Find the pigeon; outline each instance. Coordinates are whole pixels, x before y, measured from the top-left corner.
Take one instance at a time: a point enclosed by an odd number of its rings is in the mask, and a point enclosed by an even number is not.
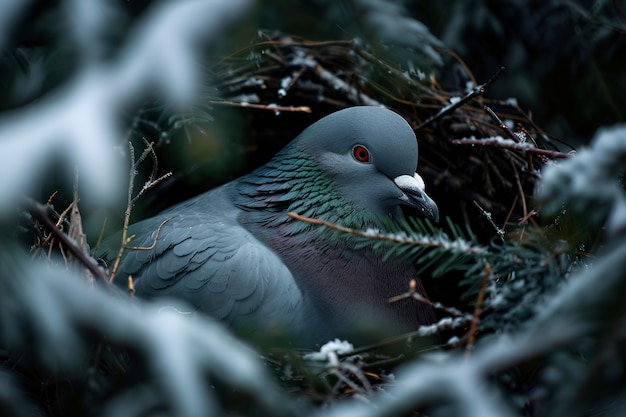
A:
[[[391,256],[383,261],[384,253],[366,244],[357,244],[348,238],[337,238],[325,228],[293,217],[291,213],[359,230],[374,230],[383,218],[402,219],[404,205],[427,218],[438,221],[439,213],[436,203],[426,194],[423,179],[417,174],[418,148],[415,133],[405,119],[387,108],[370,106],[355,106],[332,113],[308,127],[268,162],[250,173],[174,206],[153,217],[129,226],[129,236],[134,236],[121,261],[117,276],[133,276],[136,296],[161,301],[180,311],[207,314],[226,323],[239,333],[260,335],[287,334],[294,344],[314,346],[336,338],[365,341],[398,334],[435,321],[434,312],[429,304],[407,298],[391,303],[390,298],[407,292],[412,280],[416,291],[427,297],[411,261]]]

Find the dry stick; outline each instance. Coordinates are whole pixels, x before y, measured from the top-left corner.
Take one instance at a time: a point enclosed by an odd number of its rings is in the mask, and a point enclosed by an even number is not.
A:
[[[349,99],[355,103],[362,103],[366,105],[382,107],[384,105],[378,101],[359,91],[355,88],[320,65],[314,58],[309,56],[305,61],[305,65],[311,69],[321,80],[334,89],[343,92]]]
[[[69,212],[73,205],[70,205],[64,209],[59,215],[58,213],[58,219],[55,224],[55,228],[59,229],[65,218]],[[53,239],[54,235],[50,234],[45,238],[43,242],[41,242],[40,246],[49,245],[49,252],[48,256],[50,259],[53,243]],[[56,190],[50,198],[49,198],[47,203],[51,210],[52,210],[52,205],[51,201],[53,197],[57,193]],[[56,210],[51,212],[57,215]]]
[[[130,221],[130,216],[135,203],[143,193],[171,175],[171,173],[167,173],[161,177],[154,179],[156,174],[156,170],[154,166],[149,178],[135,197],[133,197],[134,181],[137,174],[138,165],[150,154],[155,165],[156,163],[156,156],[153,147],[153,143],[147,142],[144,137],[144,141],[147,146],[144,150],[139,158],[135,161],[135,152],[131,142],[129,142],[129,153],[131,162],[131,166],[129,174],[129,180],[127,198],[127,204],[125,212],[122,233],[122,241],[112,269],[109,278],[109,282],[112,283],[119,267],[123,253],[128,243],[128,229]]]
[[[416,290],[417,285],[415,279],[411,279],[409,282],[409,287],[408,291],[404,293],[397,296],[391,297],[387,302],[392,303],[408,298],[413,298],[418,301],[426,304],[432,307],[432,302],[428,299],[420,294]]]
[[[127,243],[127,237],[129,221],[132,208],[132,195],[134,187],[134,180],[137,174],[136,168],[137,168],[135,160],[134,148],[129,140],[129,151],[131,166],[129,174],[129,178],[127,200],[127,205],[125,211],[122,233],[121,244],[119,249],[109,276],[109,282],[113,283],[116,274],[119,267],[124,250]]]
[[[100,245],[103,239],[106,228],[107,220],[107,219],[106,216],[103,220],[98,237],[96,244],[92,252],[92,253],[97,254],[99,251]]]
[[[212,63],[211,67],[214,68],[228,60],[238,55],[244,54],[248,51],[266,46],[271,46],[277,53],[281,53],[279,47],[290,46],[297,48],[301,48],[325,46],[332,45],[330,46],[338,45],[345,46],[351,45],[355,42],[351,40],[312,41],[304,40],[296,40],[289,37],[285,36],[280,39],[273,39],[263,31],[259,31],[259,35],[264,36],[267,41],[262,41],[242,48],[222,57],[218,60]]]
[[[28,210],[34,218],[47,228],[50,232],[65,247],[98,279],[104,282],[108,282],[107,276],[97,263],[80,248],[76,244],[76,243],[60,230],[56,224],[50,219],[54,212],[50,206],[39,203],[29,198],[25,200]]]
[[[483,108],[486,113],[491,117],[506,134],[510,138],[515,142],[520,142],[520,138],[505,124],[489,106],[485,105],[484,104]]]
[[[239,102],[216,100],[209,100],[209,104],[228,106],[234,107],[251,108],[271,111],[292,112],[300,112],[311,113],[312,111],[310,107],[306,106],[285,106],[271,105],[257,104],[245,102]]]
[[[477,84],[476,80],[473,74],[468,66],[465,62],[457,53],[450,49],[446,49],[445,53],[449,54],[455,61],[461,65],[465,72],[474,84]]]
[[[307,67],[303,64],[300,69],[292,76],[287,86],[285,86],[283,90],[284,90],[285,94],[288,93],[288,92],[291,88],[305,72]]]
[[[154,142],[149,142],[144,138],[144,142],[146,146],[140,157],[135,164],[135,170],[141,162],[145,159],[148,154],[151,156],[153,167],[152,171],[148,179],[144,184],[142,188],[132,200],[131,202],[133,206],[142,195],[147,191],[151,189],[157,185],[164,180],[170,177],[173,173],[168,172],[157,178],[156,177],[158,169],[158,163],[157,156],[153,148]]]
[[[134,281],[131,274],[128,277],[128,284],[127,282],[129,294],[131,298],[133,298],[135,293],[135,290]]]
[[[391,297],[387,302],[392,303],[405,299],[410,298],[428,305],[438,310],[444,311],[449,314],[453,317],[461,317],[465,316],[465,313],[453,307],[449,307],[445,306],[439,302],[433,302],[429,299],[420,294],[416,289],[416,279],[411,279],[409,283],[409,290],[406,292],[397,296]]]
[[[55,224],[55,228],[61,228],[61,224],[63,223],[63,219],[68,215],[71,205],[67,207],[59,214],[54,211],[52,202],[58,193],[58,191],[54,191],[49,197],[46,204],[48,205],[52,213],[58,217],[58,219]],[[46,235],[44,239],[39,245],[41,247],[48,245],[49,246],[48,257],[49,259],[51,257],[53,242],[54,235],[50,233],[47,237]]]
[[[519,199],[519,195],[517,194],[515,194],[513,202],[511,204],[510,208],[505,217],[503,223],[505,226],[510,220],[516,205]]]
[[[292,82],[303,73],[303,69],[310,69],[319,77],[322,82],[329,85],[335,90],[342,91],[353,103],[362,103],[367,105],[383,107],[383,104],[363,93],[320,65],[314,56],[308,55],[301,66],[300,70]],[[281,51],[278,46],[288,45],[296,47],[300,45],[321,45],[325,44],[324,42],[318,43],[307,43],[305,44],[288,40],[281,41],[271,41],[266,43],[275,48],[275,53],[266,53],[267,56],[273,59],[283,66],[295,66],[292,62],[288,62],[282,55]],[[311,112],[310,108],[306,106],[296,107],[266,106],[266,105],[246,103],[242,105],[241,103],[219,101],[214,103],[240,107],[248,107],[276,111],[300,111]],[[334,42],[328,44],[351,44],[352,41],[342,42],[344,41]]]
[[[456,139],[451,141],[452,145],[481,146],[488,146],[525,152],[555,159],[566,159],[570,157],[570,154],[557,151],[536,148],[524,143],[508,143],[498,139],[473,139],[467,138],[465,139]]]
[[[538,212],[534,209],[533,209],[523,217],[518,220],[518,224],[522,224],[528,221],[532,217],[538,215]]]
[[[371,53],[361,48],[357,48],[353,50],[356,53],[366,61],[385,66],[387,70],[390,73],[405,79],[405,75],[400,69],[388,66],[388,64]],[[393,92],[387,89],[382,85],[371,80],[367,80],[370,87],[377,90],[379,92],[395,102],[409,106],[415,106],[415,101],[401,98],[402,97],[395,96]],[[420,82],[414,82],[413,85],[417,88],[436,97],[437,99],[444,100],[442,96],[437,94],[438,93]],[[431,107],[435,109],[439,108],[438,104],[430,106],[423,103],[421,107],[426,108]],[[356,77],[364,79],[363,77],[355,73]]]
[[[539,135],[543,139],[545,143],[550,143],[555,150],[558,148],[552,143],[552,141],[550,138],[543,130],[539,128],[533,120],[531,114],[524,111],[520,106],[516,104],[511,106],[520,114],[525,118],[526,122],[530,123],[531,126],[534,130],[535,134]],[[569,146],[573,150],[575,149],[566,143],[565,145]]]
[[[493,221],[491,213],[482,208],[477,201],[473,200],[473,202],[478,209],[484,217],[488,220],[495,230],[498,235],[501,239],[503,242],[505,239],[505,232],[494,223],[496,222]]]
[[[482,307],[484,300],[486,287],[489,275],[491,274],[491,265],[487,263],[485,266],[481,282],[481,286],[478,295],[472,319],[468,333],[468,340],[466,348],[466,359],[468,359],[470,353],[475,341],[477,328],[480,317],[482,313]]]
[[[337,355],[341,358],[347,356],[354,355],[378,349],[387,346],[392,345],[418,337],[424,337],[421,330],[422,326],[420,326],[416,331],[412,331],[398,336],[393,337],[365,346],[357,348],[347,353]],[[453,315],[463,318],[467,322],[471,322],[472,319],[467,315],[453,308],[449,310],[456,311],[459,313]],[[440,349],[436,346],[432,346],[421,350],[421,352],[434,351]],[[433,303],[433,307],[442,309],[446,311],[444,307],[439,303]],[[438,325],[438,323],[433,323],[433,325]],[[425,326],[430,327],[430,324]]]
[[[517,184],[519,193],[519,196],[521,196],[522,205],[524,216],[526,216],[528,212],[528,209],[527,204],[520,177],[517,168],[514,163],[512,159],[510,159],[510,162],[513,169]],[[525,227],[524,227],[520,235],[520,240],[522,239],[524,235]]]
[[[135,113],[134,118],[133,116],[132,122],[129,126],[125,136],[126,140],[130,143],[130,139],[134,131],[136,131],[138,127],[139,122],[141,119],[141,115],[144,111],[142,106]],[[105,231],[107,218],[105,217],[102,224],[97,242],[95,247],[93,253],[98,253]]]
[[[440,109],[439,112],[429,118],[414,129],[417,131],[421,129],[455,110],[469,101],[478,96],[483,95],[488,87],[499,77],[501,73],[506,67],[501,66],[498,70],[486,83],[479,85],[475,87],[464,97],[458,101],[450,104]]]
[[[126,245],[125,249],[134,250],[145,250],[145,251],[154,249],[158,240],[161,229],[166,223],[172,219],[171,217],[170,217],[161,222],[156,231],[155,236],[153,242],[150,246],[146,247],[130,246]],[[134,235],[130,237],[131,241],[134,236]]]
[[[77,246],[81,248],[86,253],[88,253],[88,246],[82,224],[82,218],[78,206],[79,199],[78,194],[78,188],[79,178],[78,167],[76,167],[74,172],[75,176],[73,190],[73,200],[70,206],[70,212],[69,216],[70,220],[69,224],[69,228],[67,232],[68,236],[76,242]],[[93,284],[94,280],[93,274],[87,269],[86,274],[90,284]]]

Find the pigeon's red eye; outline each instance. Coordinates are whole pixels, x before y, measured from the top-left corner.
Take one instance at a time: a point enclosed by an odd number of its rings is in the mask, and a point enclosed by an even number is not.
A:
[[[353,155],[356,160],[363,163],[368,162],[369,162],[370,158],[370,156],[369,152],[367,148],[361,145],[358,145],[353,148]]]

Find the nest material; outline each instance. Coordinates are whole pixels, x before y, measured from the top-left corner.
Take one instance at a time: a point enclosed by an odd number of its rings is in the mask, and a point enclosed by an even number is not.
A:
[[[299,40],[280,34],[261,33],[265,40],[223,60],[212,68],[222,100],[212,100],[211,104],[237,106],[250,113],[256,147],[273,151],[287,143],[309,124],[331,112],[354,105],[376,105],[387,106],[405,117],[417,132],[420,148],[418,170],[425,179],[429,192],[439,204],[442,216],[449,216],[456,224],[467,224],[480,236],[487,238],[494,236],[494,225],[501,228],[526,220],[533,214],[532,196],[539,170],[551,159],[566,157],[512,99],[505,102],[487,99],[483,94],[490,82],[478,86],[466,68],[467,83],[445,90],[432,75],[416,70],[413,66],[390,62],[359,40],[318,42]],[[493,220],[493,225],[485,219],[487,212]],[[275,113],[277,117],[268,116],[267,111]]]
[[[472,80],[471,85],[445,90],[432,76],[387,60],[373,52],[372,48],[355,41],[311,42],[274,34],[265,40],[216,64],[212,69],[220,97],[207,98],[203,105],[238,107],[250,117],[253,139],[256,143],[255,153],[265,151],[269,154],[255,160],[260,164],[312,122],[336,110],[355,105],[376,105],[387,106],[402,115],[416,130],[420,146],[419,170],[429,187],[429,192],[439,204],[442,216],[449,216],[455,224],[468,224],[473,231],[487,239],[495,236],[494,228],[516,223],[518,219],[529,219],[533,212],[531,199],[540,168],[551,159],[566,157],[513,101],[500,102],[484,98],[484,90],[494,79],[481,86]],[[385,372],[386,367],[406,356],[379,358],[364,348],[369,355],[349,357],[320,374],[311,375],[307,369],[292,368],[292,363],[281,358],[272,362],[281,374],[287,367],[292,376],[283,376],[290,390],[304,392],[317,402],[359,394],[370,394],[374,385],[391,383]],[[485,211],[489,211],[493,224],[487,221]],[[509,128],[502,120],[510,121],[515,125]],[[506,139],[480,140],[502,136]],[[157,135],[161,128],[155,125]]]

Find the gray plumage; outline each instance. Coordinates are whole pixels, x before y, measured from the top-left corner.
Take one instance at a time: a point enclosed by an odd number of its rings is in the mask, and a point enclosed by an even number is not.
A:
[[[133,275],[137,295],[146,298],[167,296],[182,300],[189,306],[226,322],[244,332],[271,333],[277,330],[287,331],[298,344],[309,345],[337,337],[354,337],[361,330],[379,329],[383,335],[416,328],[420,324],[432,323],[435,315],[429,306],[410,300],[389,304],[387,299],[407,291],[410,280],[416,278],[414,268],[406,260],[392,259],[382,263],[381,255],[370,248],[355,248],[348,239],[329,239],[328,230],[292,219],[285,213],[292,212],[358,229],[373,227],[380,216],[402,217],[401,205],[412,205],[430,218],[438,219],[437,207],[425,193],[422,180],[416,173],[418,150],[414,132],[403,118],[388,110],[376,107],[353,107],[333,113],[309,127],[265,165],[245,176],[175,206],[154,217],[131,226],[128,233],[136,235],[131,246],[155,248],[148,250],[126,250],[118,275]],[[418,291],[424,292],[418,279]]]

